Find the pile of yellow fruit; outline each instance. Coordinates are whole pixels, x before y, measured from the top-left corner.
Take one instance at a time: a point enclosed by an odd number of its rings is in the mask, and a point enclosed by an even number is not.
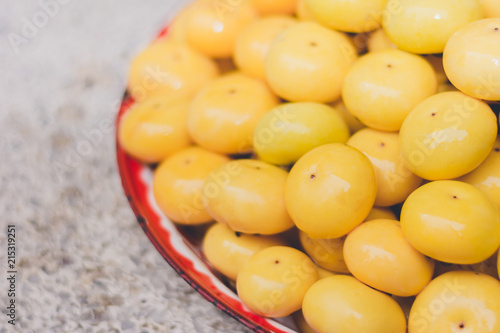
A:
[[[246,306],[259,315],[276,318],[292,315],[304,331],[345,333],[431,332],[500,332],[500,285],[497,258],[500,241],[500,145],[497,115],[500,97],[500,0],[197,0],[184,9],[172,23],[167,34],[153,43],[132,62],[128,91],[136,102],[119,125],[119,142],[130,155],[155,167],[153,188],[157,203],[167,217],[175,223],[192,226],[212,223],[204,237],[202,251],[214,269],[236,283],[237,293]]]

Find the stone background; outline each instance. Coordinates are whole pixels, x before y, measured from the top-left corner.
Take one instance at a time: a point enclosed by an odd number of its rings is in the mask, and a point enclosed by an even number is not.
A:
[[[224,314],[192,290],[157,253],[137,223],[124,197],[115,163],[114,132],[113,124],[119,101],[125,88],[128,66],[133,56],[150,42],[164,23],[180,9],[183,1],[167,0],[39,0],[35,1],[0,1],[0,182],[0,306],[3,310],[0,319],[0,332],[44,333],[115,332],[246,332],[242,325]],[[16,326],[8,325],[6,316],[7,290],[6,227],[10,224],[16,225],[17,245]]]

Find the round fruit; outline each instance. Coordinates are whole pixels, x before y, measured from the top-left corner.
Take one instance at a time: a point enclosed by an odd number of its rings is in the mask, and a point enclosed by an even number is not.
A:
[[[377,189],[375,173],[372,164],[365,155],[353,148],[343,144],[333,143],[316,148],[306,154],[298,160],[291,170],[286,182],[285,195],[286,204],[289,213],[298,228],[313,238],[338,238],[348,233],[363,221],[373,206]]]
[[[207,179],[203,188],[203,193],[206,198],[207,210],[215,220],[224,224],[235,231],[253,234],[277,234],[290,228],[294,225],[285,208],[284,195],[285,183],[288,173],[277,167],[262,161],[241,159],[232,161],[212,172]]]
[[[404,201],[414,190],[420,186],[422,179],[408,170],[403,161],[401,155],[398,133],[386,132],[365,128],[354,134],[349,140],[347,144],[357,149],[365,154],[369,158],[373,165],[377,179],[377,195],[375,201],[375,206],[391,206]]]
[[[410,312],[408,329],[410,333],[445,333],[468,332],[495,333],[500,331],[500,282],[490,276],[474,272],[460,271],[454,271],[442,275],[434,279],[416,298]]]
[[[382,219],[378,219],[363,223],[347,235],[344,246],[344,254],[345,262],[350,272],[359,280],[374,288],[394,295],[407,297],[418,294],[432,278],[434,269],[434,261],[426,257],[411,246],[404,237],[398,221]]]
[[[232,5],[222,1],[207,1],[199,4],[189,12],[186,22],[186,37],[188,44],[200,52],[210,57],[221,58],[232,57],[234,48],[237,37],[246,27],[258,17],[254,8],[250,5],[248,1],[241,1],[236,5]]]
[[[201,146],[216,152],[228,154],[239,154],[249,152],[252,146],[253,133],[261,117],[271,110],[278,102],[277,98],[261,80],[255,79],[240,73],[232,73],[221,77],[207,85],[195,96],[191,103],[188,118],[188,129],[193,140]]]
[[[474,185],[488,195],[496,204],[500,209],[500,136],[496,141],[490,153],[481,165],[466,175],[459,179],[465,182]]]
[[[351,276],[337,275],[317,281],[308,291],[304,298],[302,309],[305,319],[316,332],[323,333],[331,332],[342,333],[357,333],[361,332],[380,333],[385,333],[389,332],[402,333],[406,332],[406,322],[404,313],[396,301],[389,296],[372,289]]]
[[[204,200],[202,190],[205,180],[210,172],[229,162],[229,158],[206,150],[198,147],[189,147],[174,154],[159,165],[154,174],[153,189],[156,202],[164,214],[174,222],[189,225],[194,225],[209,222],[213,220],[206,210],[204,204]]]
[[[119,138],[119,142],[127,153],[144,162],[149,163],[156,163],[161,161],[173,153],[190,145],[191,140],[186,126],[189,102],[185,100],[174,100],[170,98],[160,97],[155,97],[139,103],[134,106],[125,114],[120,123],[118,132]]]
[[[268,317],[282,317],[287,316],[300,309],[306,291],[319,279],[315,264],[303,253],[291,247],[273,246],[259,251],[250,257],[240,270],[236,285],[238,294],[244,304],[254,313]]]
[[[325,239],[312,239],[301,230],[299,234],[301,244],[305,251],[317,265],[330,271],[341,273],[350,273],[345,263],[343,253],[344,242],[345,238]]]
[[[236,41],[234,53],[234,60],[239,69],[246,74],[258,78],[265,79],[266,75],[265,61],[270,47],[272,43],[279,34],[298,21],[290,16],[269,16],[256,21],[247,26],[238,36]]]
[[[311,150],[319,146],[330,143],[345,143],[349,137],[349,129],[341,115],[329,106],[318,103],[307,103],[293,103],[281,104],[262,117],[257,126],[254,134],[253,143],[256,152],[260,159],[274,164],[285,165],[293,163],[306,153]]]
[[[449,40],[444,51],[443,56],[444,68],[451,83],[461,91],[473,97],[494,101],[500,99],[500,18],[491,18],[474,22],[458,30]]]
[[[217,270],[232,280],[236,280],[239,271],[246,261],[255,253],[260,250],[273,246],[286,246],[285,241],[276,236],[269,236],[251,235],[235,232],[226,226],[220,223],[216,223],[208,229],[204,237],[202,245],[204,253],[209,263]]]
[[[169,39],[156,41],[135,58],[132,63],[129,77],[128,90],[135,100],[139,102],[152,97],[159,96],[172,99],[190,98],[203,86],[219,75],[216,64],[210,59],[193,50],[182,43]]]
[[[446,179],[452,179],[463,175],[475,169],[488,155],[495,141],[497,132],[496,118],[489,105],[459,92],[443,92],[430,97],[418,104],[411,112],[405,120],[400,131],[400,139],[402,156],[409,170],[423,178],[431,180]]]
[[[386,7],[384,15],[383,26],[385,31],[394,44],[399,48],[409,52],[422,54],[435,53],[442,53],[449,38],[460,28],[483,17],[482,10],[479,0],[389,0]]]
[[[380,26],[382,18],[383,10],[388,0],[352,0],[348,1],[340,0],[306,0],[306,6],[321,24],[329,28],[341,31],[357,33],[371,31],[376,29]]]
[[[437,83],[435,73],[431,65],[422,57],[399,50],[386,50],[364,55],[354,64],[347,74],[342,87],[342,98],[348,110],[364,124],[375,129],[387,131],[398,131],[405,118],[419,102],[436,93],[437,89]]]
[[[289,101],[298,102],[330,102],[339,98],[344,77],[351,65],[357,58],[356,50],[347,36],[339,32],[328,29],[314,22],[302,22],[292,26],[279,35],[270,48],[266,62],[266,77],[271,88],[281,97]]]
[[[474,186],[463,182],[443,180],[429,183],[422,186],[413,192],[404,203],[401,214],[401,224],[404,235],[415,249],[430,257],[444,262],[462,264],[471,264],[480,262],[493,255],[500,245],[500,210],[487,196]]]

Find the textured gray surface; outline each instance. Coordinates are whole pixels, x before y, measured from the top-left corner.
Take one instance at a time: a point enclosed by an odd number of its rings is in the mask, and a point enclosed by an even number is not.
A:
[[[149,242],[137,223],[123,195],[115,163],[113,122],[118,102],[125,87],[128,65],[132,57],[151,40],[162,25],[181,6],[179,1],[153,0],[110,0],[104,1],[47,0],[43,1],[0,1],[0,173],[0,272],[0,306],[3,310],[0,319],[0,332],[46,333],[81,332],[244,332],[244,328],[233,319],[223,314],[191,289],[164,261]],[[17,322],[15,327],[8,324],[5,314],[7,285],[6,227],[9,223],[17,226],[17,283],[16,288]],[[30,30],[29,26],[36,23],[40,26]]]

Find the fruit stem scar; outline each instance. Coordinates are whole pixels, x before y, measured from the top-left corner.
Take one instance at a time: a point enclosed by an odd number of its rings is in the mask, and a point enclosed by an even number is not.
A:
[[[311,174],[310,177],[311,181],[312,180],[316,178],[315,174]]]
[[[281,262],[279,260],[275,260],[275,264],[279,264]]]
[[[462,329],[466,326],[465,325],[463,321],[462,320],[459,324],[459,328]]]

